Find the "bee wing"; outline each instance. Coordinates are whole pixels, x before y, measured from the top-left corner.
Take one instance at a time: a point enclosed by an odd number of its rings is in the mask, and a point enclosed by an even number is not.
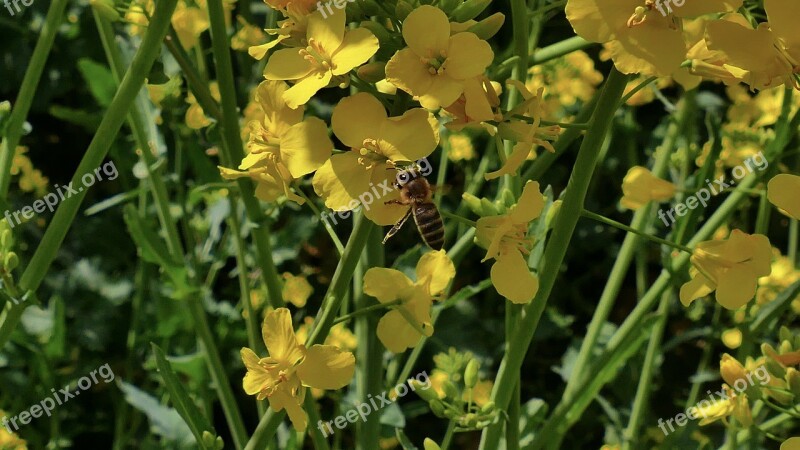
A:
[[[395,224],[389,231],[382,242],[384,244],[395,234],[401,229],[404,224],[412,214],[412,209],[414,208],[409,208],[407,212],[402,219]]]

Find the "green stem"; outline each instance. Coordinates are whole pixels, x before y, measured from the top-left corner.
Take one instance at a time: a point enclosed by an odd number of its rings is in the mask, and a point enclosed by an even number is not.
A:
[[[692,249],[682,245],[660,238],[651,235],[633,227],[628,226],[614,220],[586,210],[582,210],[581,215],[583,216],[628,232],[632,233],[656,243],[674,248],[690,254],[694,253]]]
[[[628,100],[641,90],[649,85],[658,79],[658,77],[654,76],[646,79],[635,87],[622,98],[619,103],[619,106],[622,107],[622,105],[626,104]]]
[[[232,67],[230,44],[225,23],[225,13],[221,0],[208,0],[208,6],[213,52],[216,65],[216,73],[220,91],[222,110],[221,124],[224,142],[221,153],[223,164],[229,167],[241,160],[244,154],[239,125],[239,114],[236,101],[235,85]],[[268,292],[271,306],[277,308],[285,306],[282,295],[283,284],[273,260],[269,229],[258,201],[255,197],[252,182],[248,179],[239,178],[237,182],[244,203],[248,218],[258,225],[252,231],[256,247],[257,258],[263,279]]]
[[[155,60],[158,56],[161,42],[164,36],[177,0],[162,0],[156,7],[153,19],[134,58],[104,116],[71,181],[77,186],[81,186],[81,179],[84,175],[93,173],[94,169],[101,164],[123,123]],[[37,290],[53,261],[88,190],[84,189],[61,202],[35,252],[19,281],[22,292]],[[0,330],[0,349],[4,346],[19,321],[25,303],[6,311]]]
[[[578,36],[576,36],[540,49],[528,57],[527,67],[538,65],[576,51],[585,49],[596,45],[596,43],[588,41]],[[508,75],[512,68],[517,63],[516,56],[505,61],[498,66],[495,72],[497,76],[493,78],[500,79]]]
[[[448,450],[454,434],[456,424],[455,420],[451,419],[448,424],[447,430],[440,446],[440,450]]]
[[[11,176],[10,172],[15,151],[22,135],[24,123],[33,102],[39,82],[59,28],[63,20],[64,13],[68,0],[53,0],[49,8],[41,31],[26,71],[5,130],[5,137],[0,144],[0,200],[5,200],[9,189]]]
[[[389,309],[393,306],[398,305],[402,302],[400,300],[396,300],[388,303],[382,303],[373,305],[359,309],[353,312],[339,317],[334,320],[333,325],[341,323],[346,322],[352,319],[377,310],[384,310]]]
[[[165,45],[178,64],[187,80],[188,87],[205,113],[209,115],[218,121],[221,121],[222,115],[217,102],[213,97],[207,84],[192,63],[188,55],[180,44],[174,28],[170,27],[169,34],[165,40]]]
[[[540,285],[536,296],[524,309],[523,317],[499,369],[492,393],[492,400],[500,410],[505,410],[511,399],[515,380],[553,288],[572,236],[582,211],[588,187],[597,163],[597,157],[613,120],[616,104],[626,85],[628,77],[612,69],[600,96],[592,124],[583,142],[567,186],[560,211],[555,220],[554,229],[546,248],[540,272]],[[500,432],[498,425],[493,425],[484,430],[481,441],[481,450],[494,449],[498,447]]]

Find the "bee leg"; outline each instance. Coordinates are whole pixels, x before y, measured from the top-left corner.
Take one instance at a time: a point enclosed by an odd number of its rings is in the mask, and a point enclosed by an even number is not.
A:
[[[404,224],[412,214],[412,210],[410,207],[408,211],[403,218],[394,225],[386,235],[382,242],[384,244],[395,234],[401,229]]]
[[[393,204],[403,205],[405,204],[400,201],[395,199],[396,200],[390,200],[385,202],[386,205]]]

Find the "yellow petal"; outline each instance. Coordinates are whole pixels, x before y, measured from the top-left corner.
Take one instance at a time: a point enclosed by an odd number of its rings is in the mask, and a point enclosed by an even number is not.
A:
[[[499,256],[491,269],[491,280],[498,293],[512,302],[516,304],[522,304],[529,303],[535,296],[538,290],[539,284],[538,278],[530,272],[527,263],[520,252],[516,250],[512,250]]]
[[[771,203],[777,207],[785,211],[792,217],[800,220],[800,176],[785,174],[779,174],[771,179],[768,184],[768,198]]]
[[[569,0],[566,5],[565,10],[567,18],[577,34],[587,40],[600,43],[616,38],[617,33],[624,29],[627,20],[633,12],[634,3],[629,0],[610,0],[606,1],[596,0]]]
[[[248,48],[248,54],[255,59],[259,61],[264,58],[269,51],[273,48],[277,46],[280,42],[289,37],[288,35],[279,35],[273,40],[262,45],[252,46]]]
[[[426,91],[418,94],[414,91],[413,95],[419,95],[420,104],[425,108],[433,110],[452,105],[459,98],[463,92],[464,86],[464,82],[452,78],[445,74],[441,74],[433,78],[430,88]]]
[[[800,450],[800,437],[792,437],[783,442],[780,447],[780,450]]]
[[[280,388],[269,398],[269,402],[272,409],[277,412],[285,409],[295,429],[299,432],[304,431],[307,425],[307,415],[300,404],[301,400]]]
[[[345,28],[346,13],[344,9],[334,8],[333,14],[329,14],[326,19],[318,10],[308,16],[307,38],[316,40],[326,52],[334,52],[341,44],[343,39]]]
[[[669,199],[673,197],[677,186],[667,181],[659,178],[646,168],[639,166],[633,166],[627,173],[623,180],[622,188],[624,195],[621,202],[624,207],[634,210],[640,208],[651,201],[661,201]]]
[[[403,307],[405,311],[416,323],[416,327],[411,325],[404,315],[396,309],[385,314],[379,321],[376,334],[386,348],[394,353],[401,353],[407,348],[415,347],[423,335],[417,328],[422,328],[426,336],[430,336],[433,332],[430,315],[431,300],[422,296],[416,299],[406,303]]]
[[[539,216],[544,206],[545,198],[541,193],[539,183],[534,181],[527,181],[523,189],[522,195],[516,205],[513,206],[509,212],[509,216],[515,224],[527,224]]]
[[[424,57],[439,56],[439,52],[448,49],[448,44],[450,36],[450,25],[446,14],[441,10],[435,7],[428,5],[423,5],[411,12],[406,18],[403,23],[402,31],[404,39],[409,48],[418,55]]]
[[[478,219],[476,226],[476,236],[479,243],[483,246],[487,246],[487,252],[482,261],[498,257],[501,251],[501,244],[503,236],[510,231],[513,226],[511,219],[506,216],[491,216]]]
[[[343,351],[331,345],[314,345],[307,350],[306,356],[297,368],[297,373],[304,385],[315,388],[328,390],[339,389],[349,384],[355,370],[355,359],[352,353]]]
[[[358,163],[359,153],[350,151],[345,153],[335,154],[318,169],[314,175],[312,183],[317,194],[325,200],[325,205],[329,208],[336,211],[345,211],[353,209],[358,206],[358,196],[370,190],[370,172]]]
[[[361,92],[349,97],[343,98],[334,108],[331,120],[333,133],[348,147],[359,149],[363,146],[365,138],[375,138],[381,128],[383,122],[388,116],[381,102],[369,93]]]
[[[327,71],[322,74],[312,73],[299,81],[284,93],[283,98],[290,108],[297,108],[307,102],[315,94],[321,89],[328,85],[332,77],[331,71]]]
[[[393,184],[396,180],[396,171],[388,169],[387,164],[377,164],[369,171],[371,183],[369,191],[365,191],[360,194],[365,216],[373,222],[381,226],[392,225],[398,222],[405,214],[409,208],[408,206],[385,203],[399,198],[399,191],[392,189],[386,194],[382,186],[393,187]]]
[[[282,136],[280,144],[281,160],[295,179],[319,169],[330,157],[333,149],[333,144],[327,135],[327,125],[321,119],[314,117],[308,117],[302,122],[294,125]]]
[[[385,268],[369,268],[364,276],[364,282],[363,289],[365,294],[375,297],[379,302],[384,303],[390,302],[398,299],[400,294],[405,292],[413,286],[412,282],[408,277],[398,270]]]
[[[313,292],[313,288],[304,276],[294,276],[288,272],[283,275],[285,279],[283,285],[282,296],[285,301],[289,302],[298,307],[303,307]]]
[[[256,93],[256,100],[265,115],[264,122],[268,124],[267,129],[276,136],[282,136],[286,129],[290,126],[302,121],[304,108],[289,108],[283,99],[283,95],[289,87],[284,81],[272,81],[268,80],[260,83],[257,88]]]
[[[340,47],[332,54],[333,71],[333,75],[342,75],[363,64],[369,60],[377,51],[379,47],[379,42],[372,32],[365,28],[357,28],[346,33]]]
[[[247,372],[243,380],[243,390],[249,395],[257,395],[272,379],[266,369],[259,364],[260,358],[250,349],[245,347],[241,349],[240,353]]]
[[[413,95],[421,95],[429,90],[433,83],[434,77],[428,70],[428,67],[420,61],[420,57],[409,48],[405,48],[395,53],[387,64],[385,69],[387,81],[399,88]]]
[[[268,80],[294,80],[302,78],[311,73],[313,68],[309,62],[300,54],[298,48],[287,48],[278,50],[271,55],[265,68],[264,77]]]
[[[279,308],[267,313],[262,324],[262,335],[271,358],[288,363],[292,366],[303,357],[303,352],[297,341],[294,331],[290,311],[286,308]]]
[[[797,32],[797,18],[800,17],[800,2],[789,0],[764,0],[764,7],[767,13],[769,25],[773,32],[785,41],[788,48],[792,54],[796,56],[800,50],[800,33]]]
[[[686,1],[681,7],[672,7],[675,16],[683,18],[697,17],[708,14],[715,13],[735,11],[742,6],[744,0],[703,0],[702,2],[694,1]]]
[[[760,27],[754,30],[727,20],[716,20],[707,24],[706,39],[709,49],[723,52],[729,64],[748,71],[760,71],[777,74],[781,71],[780,62],[781,57],[774,45],[775,37],[767,27]]]
[[[485,91],[480,77],[476,77],[465,81],[464,85],[465,111],[470,120],[481,122],[494,119],[494,114],[491,105],[488,100],[486,91]]]
[[[722,273],[717,285],[716,292],[716,300],[725,308],[731,310],[737,309],[743,306],[754,297],[757,286],[757,278],[747,268],[740,265],[736,265]]]
[[[489,44],[472,33],[466,32],[457,34],[451,37],[446,60],[443,67],[447,74],[451,77],[458,80],[463,80],[476,77],[484,73],[485,69],[493,60],[494,54]]]
[[[487,173],[483,176],[486,180],[490,180],[498,178],[504,175],[515,175],[523,163],[525,162],[533,147],[533,143],[523,142],[517,142],[514,146],[511,154],[507,158],[506,162],[499,170]]]
[[[424,254],[420,259],[416,267],[417,282],[423,282],[428,285],[428,291],[431,295],[435,295],[445,290],[449,283],[455,276],[455,268],[453,263],[444,250],[440,250]]]
[[[660,75],[667,76],[677,70],[684,61],[686,53],[686,46],[682,33],[678,30],[671,28],[672,24],[671,19],[662,18],[657,12],[652,21],[650,17],[643,25],[629,28],[627,32],[619,37],[619,42],[626,52],[633,56],[644,60],[653,65]]]
[[[407,111],[400,117],[393,117],[383,122],[379,134],[381,142],[382,153],[391,161],[416,161],[431,154],[439,143],[438,121],[427,111],[420,108],[415,108]]]
[[[715,284],[700,273],[696,273],[690,281],[681,286],[680,293],[680,299],[682,304],[688,307],[693,300],[700,298],[709,294],[713,291],[716,286]]]

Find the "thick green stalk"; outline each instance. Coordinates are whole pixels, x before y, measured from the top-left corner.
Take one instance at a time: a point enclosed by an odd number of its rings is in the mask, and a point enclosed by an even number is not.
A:
[[[579,36],[575,36],[543,48],[528,57],[527,66],[531,66],[538,65],[576,51],[585,49],[595,45],[597,43],[587,41]],[[517,63],[516,56],[500,64],[495,72],[498,79],[508,75],[512,68]]]
[[[314,322],[314,326],[305,344],[309,347],[314,344],[321,343],[325,340],[336,317],[349,287],[361,253],[365,247],[370,233],[377,226],[372,222],[364,218],[362,213],[356,213],[354,217],[354,227],[350,237],[324,297],[325,300]],[[244,450],[262,450],[272,438],[285,414],[285,410],[278,413],[270,410],[262,418]]]
[[[524,309],[523,317],[499,369],[492,394],[492,399],[498,408],[505,410],[513,393],[515,376],[521,368],[522,363],[554,285],[577,223],[583,209],[585,196],[597,162],[597,158],[613,119],[618,99],[622,96],[628,77],[612,69],[601,94],[590,128],[582,144],[565,193],[562,205],[555,219],[554,230],[548,242],[540,272],[540,285],[536,296]],[[497,448],[500,437],[500,426],[494,425],[484,430],[480,449],[485,450]]]
[[[157,5],[149,27],[135,56],[101,122],[72,179],[74,186],[82,186],[81,178],[87,174],[93,174],[94,169],[100,166],[124,121],[155,60],[159,54],[164,36],[177,0],[163,0]],[[87,192],[85,188],[61,202],[39,245],[20,279],[19,284],[22,292],[34,291],[38,288],[54,259]],[[20,318],[25,304],[21,304],[7,310],[0,328],[0,349],[4,346]]]
[[[239,112],[237,106],[235,84],[232,67],[230,44],[224,19],[225,15],[221,0],[209,0],[208,4],[213,52],[216,65],[216,73],[220,91],[222,110],[222,131],[224,142],[221,153],[224,164],[229,167],[233,164],[237,165],[244,155],[239,126]],[[256,247],[257,258],[269,296],[271,306],[277,308],[285,305],[282,295],[282,283],[273,260],[269,229],[266,225],[263,212],[255,196],[252,182],[248,179],[238,179],[237,183],[244,203],[248,218],[257,225],[252,231]]]
[[[59,28],[63,20],[64,13],[68,0],[53,0],[49,8],[39,37],[28,65],[7,125],[5,137],[0,144],[0,199],[5,200],[9,189],[11,176],[10,170],[16,148],[20,141],[25,120],[31,107],[39,82]]]
[[[374,314],[365,314],[356,319],[355,326],[355,333],[358,344],[356,351],[357,370],[356,375],[356,385],[357,397],[361,403],[369,403],[369,395],[377,396],[382,392],[383,347],[376,335],[378,316]],[[372,227],[373,229],[368,238],[366,249],[356,272],[357,276],[353,281],[353,294],[356,299],[356,308],[364,308],[374,304],[375,300],[363,292],[363,277],[365,272],[373,267],[382,267],[384,263],[384,250],[379,227]],[[380,414],[372,414],[364,421],[356,422],[356,431],[357,437],[356,448],[362,450],[370,450],[379,446],[380,432]]]

